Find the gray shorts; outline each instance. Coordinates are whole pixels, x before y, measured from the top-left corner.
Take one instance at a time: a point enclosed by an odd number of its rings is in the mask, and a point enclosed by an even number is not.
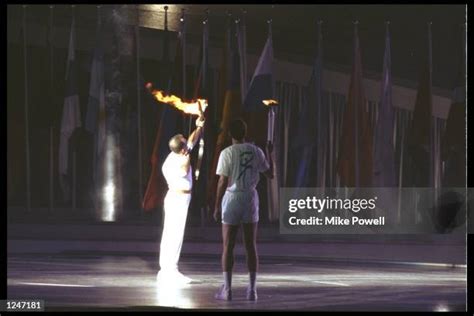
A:
[[[222,203],[222,223],[230,225],[238,225],[242,223],[255,223],[259,221],[259,201],[258,194],[256,190],[250,191],[244,191],[234,192],[226,191],[223,198]]]

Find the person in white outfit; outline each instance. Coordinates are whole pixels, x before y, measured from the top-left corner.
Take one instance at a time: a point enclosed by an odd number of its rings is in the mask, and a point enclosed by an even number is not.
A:
[[[192,280],[181,273],[178,268],[178,263],[182,246],[189,204],[191,199],[192,181],[192,170],[189,154],[201,135],[204,124],[204,118],[201,114],[196,121],[197,127],[189,137],[187,141],[183,135],[179,134],[172,137],[169,142],[169,147],[171,151],[162,165],[162,171],[168,185],[168,190],[164,200],[164,220],[163,229],[160,246],[159,260],[160,270],[157,275],[157,281],[161,284],[173,285],[190,283]]]
[[[224,283],[215,296],[216,299],[225,300],[232,300],[231,284],[232,280],[233,256],[233,251],[239,226],[242,226],[244,241],[247,257],[247,265],[249,273],[250,283],[247,289],[247,300],[257,300],[256,281],[256,276],[258,268],[258,256],[256,246],[256,235],[259,218],[259,200],[256,188],[259,180],[259,174],[263,173],[267,178],[273,178],[273,163],[271,159],[272,143],[267,143],[267,160],[262,150],[258,147],[245,141],[247,127],[243,120],[237,119],[230,124],[230,135],[232,139],[232,145],[222,150],[219,157],[216,172],[219,177],[217,189],[217,197],[214,212],[214,219],[218,222],[221,218],[223,242],[222,265]]]

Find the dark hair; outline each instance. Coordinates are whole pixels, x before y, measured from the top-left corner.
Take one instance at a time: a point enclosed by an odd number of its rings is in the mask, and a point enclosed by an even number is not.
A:
[[[236,119],[231,122],[229,131],[232,138],[237,140],[240,141],[246,136],[247,130],[247,126],[245,122],[241,119]]]
[[[180,153],[182,149],[186,146],[186,143],[183,135],[181,134],[177,134],[171,138],[169,142],[169,149],[175,153]]]

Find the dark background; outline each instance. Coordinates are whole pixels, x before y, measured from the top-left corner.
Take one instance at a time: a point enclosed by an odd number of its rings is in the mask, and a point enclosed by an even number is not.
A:
[[[433,92],[447,97],[454,86],[462,54],[461,37],[467,9],[464,5],[277,5],[273,7],[269,5],[171,5],[168,13],[170,31],[176,31],[181,8],[185,9],[187,25],[187,41],[198,46],[201,38],[201,22],[205,15],[205,10],[209,8],[210,32],[210,47],[223,47],[225,29],[229,13],[240,17],[244,9],[247,28],[247,52],[259,56],[267,34],[267,19],[272,18],[275,59],[311,65],[316,43],[316,21],[323,20],[324,52],[324,62],[325,68],[349,73],[352,64],[353,22],[359,20],[359,35],[365,76],[378,78],[381,73],[385,31],[385,21],[389,21],[392,37],[392,74],[396,83],[416,89],[419,72],[419,63],[426,52],[427,23],[432,21]],[[48,46],[37,46],[31,36],[27,39],[28,45],[29,128],[30,132],[32,208],[47,208],[49,201],[49,138],[53,126],[53,140],[57,147],[59,139],[59,130],[65,87],[65,74],[67,47],[57,45],[54,49],[54,94],[52,103],[48,94],[50,65]],[[8,206],[23,208],[26,204],[24,112],[24,92],[22,30],[7,39],[7,64]],[[79,130],[75,136],[80,148],[77,159],[82,162],[83,170],[78,170],[78,208],[90,208],[89,188],[91,183],[90,167],[87,163],[90,151],[90,138]],[[163,5],[140,5],[141,35],[152,34],[158,38],[163,37]],[[87,108],[92,51],[77,51],[78,67],[78,85],[83,125]],[[81,29],[94,34],[96,26],[96,5],[79,5],[75,7],[77,43],[93,42],[94,38],[81,37]],[[48,26],[50,8],[46,5],[29,5],[27,19],[28,30],[37,25]],[[54,5],[54,28],[63,28],[69,30],[71,21],[71,5]],[[142,77],[148,81],[157,80],[160,63],[157,59],[141,58]],[[22,6],[10,5],[7,14],[7,26],[18,29],[22,22]],[[71,203],[60,198],[57,177],[55,183],[55,208],[69,208]],[[139,208],[140,198],[135,191],[132,201],[132,216],[142,216]],[[149,154],[144,151],[144,186],[147,181]],[[142,98],[142,108],[152,108],[150,99]],[[135,6],[129,6],[124,9],[130,11],[130,22],[134,19]],[[190,68],[188,79],[191,87],[195,70]],[[63,41],[69,37],[69,33],[55,35]],[[57,176],[57,160],[54,161],[55,178]],[[149,134],[154,136],[153,125]],[[249,76],[253,73],[253,69],[248,69]]]

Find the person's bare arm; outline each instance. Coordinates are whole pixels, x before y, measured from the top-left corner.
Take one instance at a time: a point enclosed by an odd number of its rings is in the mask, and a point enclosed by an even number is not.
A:
[[[189,144],[191,144],[190,148],[194,148],[194,147],[199,139],[202,133],[203,128],[199,126],[192,132],[193,133],[189,136],[188,143]]]
[[[222,212],[221,206],[223,197],[228,184],[228,177],[226,176],[220,175],[219,178],[217,186],[217,194],[213,216],[217,223],[220,220],[221,216],[221,210]]]
[[[188,153],[186,156],[185,154],[185,161],[181,168],[183,169],[185,175],[186,174],[187,174],[189,170],[191,165],[191,161],[190,156]]]
[[[262,173],[269,179],[273,179],[274,175],[273,170],[273,163],[272,156],[273,146],[271,142],[268,142],[266,148],[267,155],[267,159],[269,164],[269,169]]]
[[[198,101],[199,103],[200,116],[196,119],[196,128],[191,134],[188,139],[188,144],[192,144],[188,147],[193,148],[194,148],[200,137],[201,136],[204,125],[205,119],[204,115],[200,101]]]

